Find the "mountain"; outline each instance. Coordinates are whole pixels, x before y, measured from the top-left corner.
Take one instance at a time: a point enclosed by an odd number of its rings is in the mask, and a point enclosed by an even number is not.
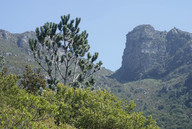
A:
[[[151,25],[141,25],[136,27],[130,32],[126,36],[126,47],[123,54],[122,59],[122,66],[113,74],[110,77],[117,80],[124,85],[117,87],[111,87],[111,91],[120,97],[129,100],[133,100],[136,102],[138,111],[143,111],[145,115],[152,115],[156,119],[158,124],[161,128],[170,129],[192,129],[192,34],[178,29],[174,28],[167,32],[155,30]]]
[[[163,31],[158,31],[154,29],[151,25],[141,25],[136,27],[130,32],[126,36],[126,47],[123,54],[122,61],[122,65],[120,69],[115,72],[112,76],[114,78],[121,82],[125,82],[136,81],[142,79],[150,78],[157,79],[163,79],[168,80],[177,77],[174,75],[181,76],[186,76],[191,72],[192,68],[192,34],[180,30],[176,28],[171,29],[169,32]]]
[[[28,42],[29,38],[35,38],[35,32],[31,31],[26,32],[21,34],[13,34],[9,32],[4,30],[0,30],[0,54],[4,56],[5,56],[6,60],[6,65],[5,65],[9,70],[9,71],[13,73],[18,74],[23,72],[24,65],[28,64],[35,65],[36,63],[34,62],[32,54],[29,48]]]
[[[157,124],[163,129],[192,129],[192,88],[191,57],[192,45],[191,34],[180,30],[176,28],[174,28],[168,32],[164,31],[163,32],[155,30],[151,25],[141,25],[136,27],[130,32],[127,35],[126,47],[124,51],[122,65],[120,69],[115,72],[115,73],[105,68],[103,68],[95,74],[96,83],[99,88],[109,90],[115,95],[128,101],[132,100],[137,104],[136,109],[138,111],[142,111],[145,116],[151,115],[157,120]],[[25,32],[21,34],[13,34],[4,30],[0,30],[0,54],[4,55],[6,59],[6,66],[11,73],[22,74],[24,69],[24,65],[28,64],[35,68],[40,67],[34,61],[33,56],[29,48],[28,43],[28,38],[36,38],[35,32],[31,31]]]

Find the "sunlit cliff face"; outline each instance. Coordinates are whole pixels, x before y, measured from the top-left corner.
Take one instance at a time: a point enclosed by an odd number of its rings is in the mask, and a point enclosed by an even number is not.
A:
[[[191,46],[190,42],[192,41],[192,37],[190,33],[184,32],[178,29],[174,28],[168,32],[164,31],[163,32],[155,30],[151,25],[141,25],[136,27],[130,32],[126,35],[126,48],[124,49],[124,53],[122,57],[122,65],[120,69],[112,76],[115,77],[121,81],[124,82],[137,80],[141,78],[146,78],[151,77],[152,79],[154,74],[156,77],[154,78],[159,78],[163,75],[168,74],[170,73],[164,73],[167,72],[167,68],[172,67],[173,66],[166,66],[171,64],[168,62],[174,62],[173,58],[172,58],[179,49],[183,49],[189,45]]]

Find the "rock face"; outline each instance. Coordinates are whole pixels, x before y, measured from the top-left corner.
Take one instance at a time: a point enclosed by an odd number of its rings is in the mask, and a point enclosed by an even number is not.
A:
[[[11,73],[23,73],[21,72],[23,69],[25,64],[35,64],[31,61],[33,61],[33,56],[31,56],[31,52],[29,47],[29,43],[28,42],[29,38],[35,38],[35,32],[30,31],[20,34],[14,34],[7,31],[3,30],[0,29],[0,55],[1,55],[5,56],[6,60],[5,66],[8,68]]]
[[[163,32],[155,30],[151,25],[141,25],[136,27],[130,32],[126,36],[126,47],[123,54],[122,61],[122,65],[120,69],[116,71],[117,72],[111,76],[115,78],[121,82],[135,81],[141,79],[148,78],[152,78],[159,79],[171,77],[170,73],[175,72],[179,74],[184,74],[186,70],[191,70],[192,63],[191,58],[192,60],[192,36],[190,33],[182,31],[176,28],[174,28],[168,32],[164,31]],[[187,64],[187,66],[183,66]]]
[[[27,32],[20,34],[16,37],[18,37],[17,44],[18,47],[22,48],[26,47],[26,43],[28,47],[28,40],[31,38],[35,38],[36,37],[35,32],[31,31],[27,31]]]
[[[6,48],[6,53],[7,51],[7,46],[5,45],[9,45],[11,49],[12,46],[14,49],[18,49],[19,48],[25,50],[27,52],[29,48],[28,41],[30,38],[34,38],[36,37],[35,32],[31,31],[28,31],[24,33],[20,34],[13,34],[9,32],[4,30],[0,30],[0,40],[1,46],[0,50],[3,50],[3,47]]]

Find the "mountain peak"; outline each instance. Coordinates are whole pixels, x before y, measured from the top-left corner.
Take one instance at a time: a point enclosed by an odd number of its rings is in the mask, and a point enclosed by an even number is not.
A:
[[[174,35],[178,34],[178,33],[182,32],[182,31],[175,27],[168,32],[169,33],[170,33]]]
[[[172,39],[170,38],[174,39],[172,38],[177,39],[178,37],[182,37],[187,39],[188,40],[192,38],[192,34],[188,32],[183,31],[175,27],[174,28],[170,30],[167,34],[167,39]]]
[[[140,79],[149,78],[161,79],[165,77],[172,76],[170,73],[175,70],[181,67],[185,64],[190,64],[192,56],[192,55],[188,53],[192,53],[191,47],[192,45],[192,36],[190,33],[186,32],[180,30],[175,27],[168,32],[158,31],[154,29],[151,25],[142,25],[135,27],[132,31],[127,34],[126,39],[126,47],[123,54],[122,59],[122,65],[120,69],[114,74],[111,76],[122,82],[135,81]],[[182,74],[184,73],[179,73]]]
[[[12,34],[9,32],[5,30],[0,29],[0,38],[6,39],[10,38]]]
[[[153,39],[155,35],[157,32],[154,28],[154,27],[148,24],[142,24],[144,25],[140,25],[136,27],[130,32],[127,34],[127,40],[134,40],[145,39],[149,38],[147,39]]]
[[[149,24],[142,24],[144,25],[140,25],[134,28],[133,31],[135,31],[148,30],[155,31],[154,27]]]

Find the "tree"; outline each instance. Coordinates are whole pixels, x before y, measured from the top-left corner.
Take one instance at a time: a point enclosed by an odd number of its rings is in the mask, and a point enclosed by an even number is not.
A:
[[[79,24],[81,20],[80,18],[70,20],[70,15],[66,16],[61,16],[61,21],[57,24],[51,22],[49,23],[45,23],[45,25],[40,27],[41,28],[36,28],[36,33],[37,39],[30,39],[29,44],[34,56],[35,61],[39,64],[44,71],[48,74],[49,78],[47,81],[51,89],[55,90],[58,82],[58,77],[63,80],[65,86],[68,85],[76,87],[80,87],[84,81],[85,86],[89,86],[95,83],[92,77],[93,73],[99,70],[102,63],[100,60],[96,65],[92,64],[97,60],[98,56],[97,51],[93,56],[88,52],[90,48],[87,40],[88,36],[87,32],[85,31],[80,32]],[[88,57],[85,59],[85,55]]]
[[[56,102],[57,108],[57,114],[54,116],[56,125],[59,125],[63,123],[67,123],[67,124],[75,126],[76,128],[91,129],[147,129],[158,129],[160,128],[156,125],[156,121],[152,119],[152,116],[144,117],[141,112],[135,112],[133,111],[136,105],[133,101],[130,101],[129,105],[127,105],[127,102],[120,99],[111,94],[110,92],[99,90],[90,91],[90,88],[84,89],[76,89],[69,87],[67,87],[62,84],[58,84],[58,90],[59,90],[58,94],[53,94],[56,99],[54,99],[55,101],[54,102],[52,98],[52,103]],[[46,92],[44,95],[46,98],[46,96],[50,97],[50,95],[46,95]]]
[[[34,127],[35,124],[36,126],[36,122],[41,122],[42,120],[49,119],[52,115],[52,113],[54,113],[56,106],[50,102],[48,101],[42,96],[32,94],[23,89],[18,88],[16,85],[18,78],[18,76],[12,74],[8,75],[4,75],[1,71],[0,74],[0,123],[0,128],[8,129],[9,128],[11,129],[16,128],[44,128],[42,127]]]
[[[0,57],[0,72],[2,70],[5,63],[5,60],[3,56],[1,54]]]
[[[36,70],[38,71],[34,72],[28,64],[27,66],[26,64],[25,69],[25,70],[22,77],[21,78],[21,86],[29,92],[32,93],[36,93],[38,90],[41,95],[42,92],[42,88],[43,90],[46,86],[46,82],[42,73],[41,74],[41,70],[40,68]]]

